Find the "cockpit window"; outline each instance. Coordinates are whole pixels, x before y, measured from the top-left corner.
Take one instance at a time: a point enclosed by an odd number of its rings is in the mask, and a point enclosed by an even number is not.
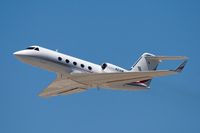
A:
[[[39,51],[39,48],[37,47],[29,47],[25,49],[31,50],[34,50]]]
[[[107,64],[105,63],[103,64],[101,65],[103,66],[101,66],[103,70],[107,67]]]
[[[29,47],[27,48],[26,49],[32,50],[36,48],[34,47]]]
[[[37,47],[33,50],[39,51],[39,48]]]

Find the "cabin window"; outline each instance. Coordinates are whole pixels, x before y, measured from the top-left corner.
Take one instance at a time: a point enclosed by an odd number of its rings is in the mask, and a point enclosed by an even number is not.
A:
[[[77,63],[77,62],[73,62],[73,63],[76,67]]]
[[[57,60],[62,61],[62,58],[60,57],[57,58],[59,59]]]
[[[89,68],[87,69],[92,70],[92,67],[90,66],[87,67]]]
[[[67,62],[65,63],[69,63],[69,60],[68,59],[64,60]]]
[[[37,47],[33,50],[39,51],[39,48]]]
[[[107,64],[105,63],[101,66],[103,70],[107,67]]]
[[[84,68],[84,64],[81,64],[81,67]]]

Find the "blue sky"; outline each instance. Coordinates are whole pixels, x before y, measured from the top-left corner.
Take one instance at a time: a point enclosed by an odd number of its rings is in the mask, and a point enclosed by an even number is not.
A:
[[[200,99],[199,78],[200,68],[199,55],[200,45],[200,3],[196,0],[168,0],[164,1],[148,0],[117,0],[113,1],[109,0],[95,0],[87,1],[75,0],[71,1],[63,0],[52,1],[38,0],[30,1],[20,0],[16,1],[8,0],[0,0],[0,39],[1,70],[0,117],[0,132],[5,133],[34,133],[39,132],[58,133],[74,132],[72,133],[85,132],[93,132],[97,133],[108,132],[120,133],[122,132],[131,133],[135,132],[140,133],[152,132],[153,133],[200,133]],[[83,93],[46,99],[36,96],[55,78],[54,74],[22,63],[15,59],[12,52],[23,49],[32,44],[35,44],[52,49],[57,49],[61,52],[78,57],[100,64],[104,62],[110,62],[128,69],[143,52],[150,52],[159,55],[184,55],[190,58],[186,68],[182,74],[154,79],[150,90],[146,91],[124,91],[102,90],[92,89]],[[168,61],[162,63],[160,68],[173,68],[177,66],[179,62]]]

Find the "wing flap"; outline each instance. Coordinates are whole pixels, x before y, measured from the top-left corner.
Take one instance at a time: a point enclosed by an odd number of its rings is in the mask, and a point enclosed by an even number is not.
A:
[[[87,90],[85,88],[81,88],[75,87],[77,88],[74,88],[67,90],[62,91],[57,94],[59,95],[63,95],[70,94],[77,93]]]

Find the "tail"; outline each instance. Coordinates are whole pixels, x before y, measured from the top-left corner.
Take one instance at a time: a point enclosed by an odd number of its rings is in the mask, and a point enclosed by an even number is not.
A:
[[[156,56],[153,54],[148,53],[144,53],[136,62],[133,66],[132,66],[130,71],[133,72],[146,71],[150,71],[154,70],[154,72],[157,68],[159,64],[162,60],[186,60],[187,58],[188,57],[180,56]],[[150,80],[140,81],[139,82],[143,83],[147,86],[149,87],[152,79],[148,79]]]

